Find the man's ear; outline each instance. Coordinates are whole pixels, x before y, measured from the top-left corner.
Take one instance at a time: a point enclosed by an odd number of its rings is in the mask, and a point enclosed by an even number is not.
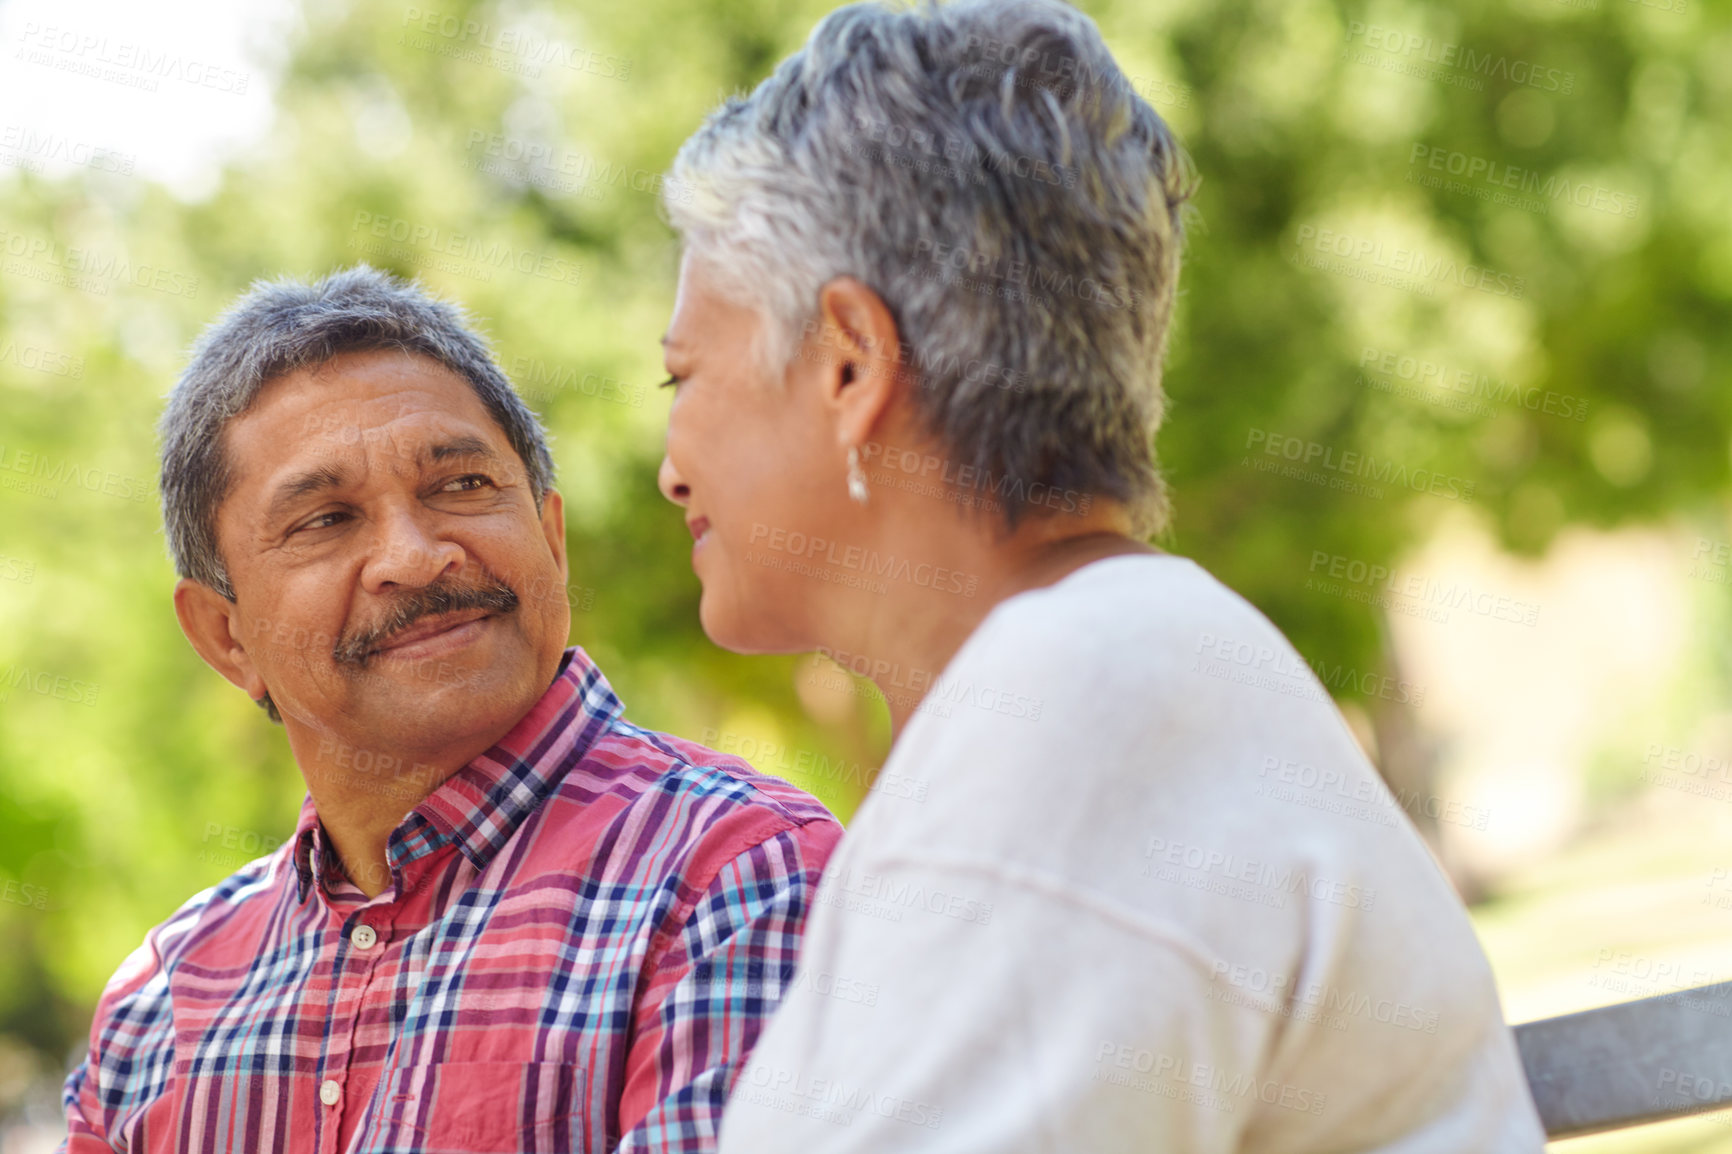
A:
[[[569,576],[562,494],[550,487],[544,494],[540,519],[545,537],[556,562],[563,583],[569,581]]]
[[[177,618],[188,640],[206,663],[256,701],[264,697],[267,689],[250,656],[239,640],[242,635],[237,606],[211,587],[184,577],[176,585],[173,597]]]
[[[825,284],[819,294],[820,339],[828,346],[829,354],[823,361],[825,398],[837,414],[839,440],[842,445],[858,446],[868,441],[906,381],[897,326],[888,306],[872,288],[854,277],[838,277]]]

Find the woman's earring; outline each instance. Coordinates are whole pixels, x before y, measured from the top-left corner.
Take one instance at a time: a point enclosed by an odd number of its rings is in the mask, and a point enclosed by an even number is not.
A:
[[[861,466],[857,447],[850,445],[847,452],[848,471],[847,483],[850,499],[864,506],[869,498],[867,479]]]

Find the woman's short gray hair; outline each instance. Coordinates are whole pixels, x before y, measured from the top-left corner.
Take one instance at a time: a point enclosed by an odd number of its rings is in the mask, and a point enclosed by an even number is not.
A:
[[[161,488],[167,541],[178,573],[234,599],[234,592],[216,540],[217,513],[233,477],[222,440],[227,423],[247,410],[268,382],[296,371],[315,368],[346,352],[394,348],[430,358],[465,378],[521,459],[538,509],[554,477],[544,428],[515,392],[460,308],[432,297],[421,288],[361,264],[310,284],[290,279],[258,282],[200,336],[188,366],[172,392],[159,427],[162,458]]]
[[[882,296],[898,326],[920,416],[957,467],[992,489],[1012,527],[1040,503],[1039,492],[1094,494],[1124,502],[1144,535],[1165,527],[1168,504],[1152,446],[1165,406],[1159,375],[1175,298],[1183,233],[1180,215],[1193,186],[1190,165],[1159,115],[1132,89],[1088,17],[1058,0],[929,0],[914,9],[867,1],[837,9],[748,97],[729,100],[684,144],[673,165],[664,210],[691,252],[725,287],[767,313],[768,357],[784,366],[814,327],[819,289],[835,276],[856,276]]]

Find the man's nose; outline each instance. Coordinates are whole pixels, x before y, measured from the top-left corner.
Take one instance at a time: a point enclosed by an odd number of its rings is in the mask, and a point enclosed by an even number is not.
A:
[[[683,506],[687,504],[690,498],[689,486],[684,482],[668,455],[664,454],[658,473],[658,486],[663,496],[671,502]]]
[[[442,538],[412,509],[400,508],[386,513],[380,520],[363,572],[363,585],[372,593],[387,585],[418,587],[430,584],[443,574],[460,571],[465,559],[465,551],[456,542]]]

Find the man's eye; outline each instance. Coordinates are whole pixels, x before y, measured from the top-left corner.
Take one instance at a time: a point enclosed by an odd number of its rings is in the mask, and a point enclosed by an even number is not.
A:
[[[300,532],[306,530],[314,530],[332,527],[347,515],[337,511],[332,511],[315,517],[296,527],[292,532]]]
[[[491,487],[493,483],[489,477],[479,474],[472,474],[452,479],[443,486],[441,491],[454,492],[469,492],[478,491],[486,487]]]

